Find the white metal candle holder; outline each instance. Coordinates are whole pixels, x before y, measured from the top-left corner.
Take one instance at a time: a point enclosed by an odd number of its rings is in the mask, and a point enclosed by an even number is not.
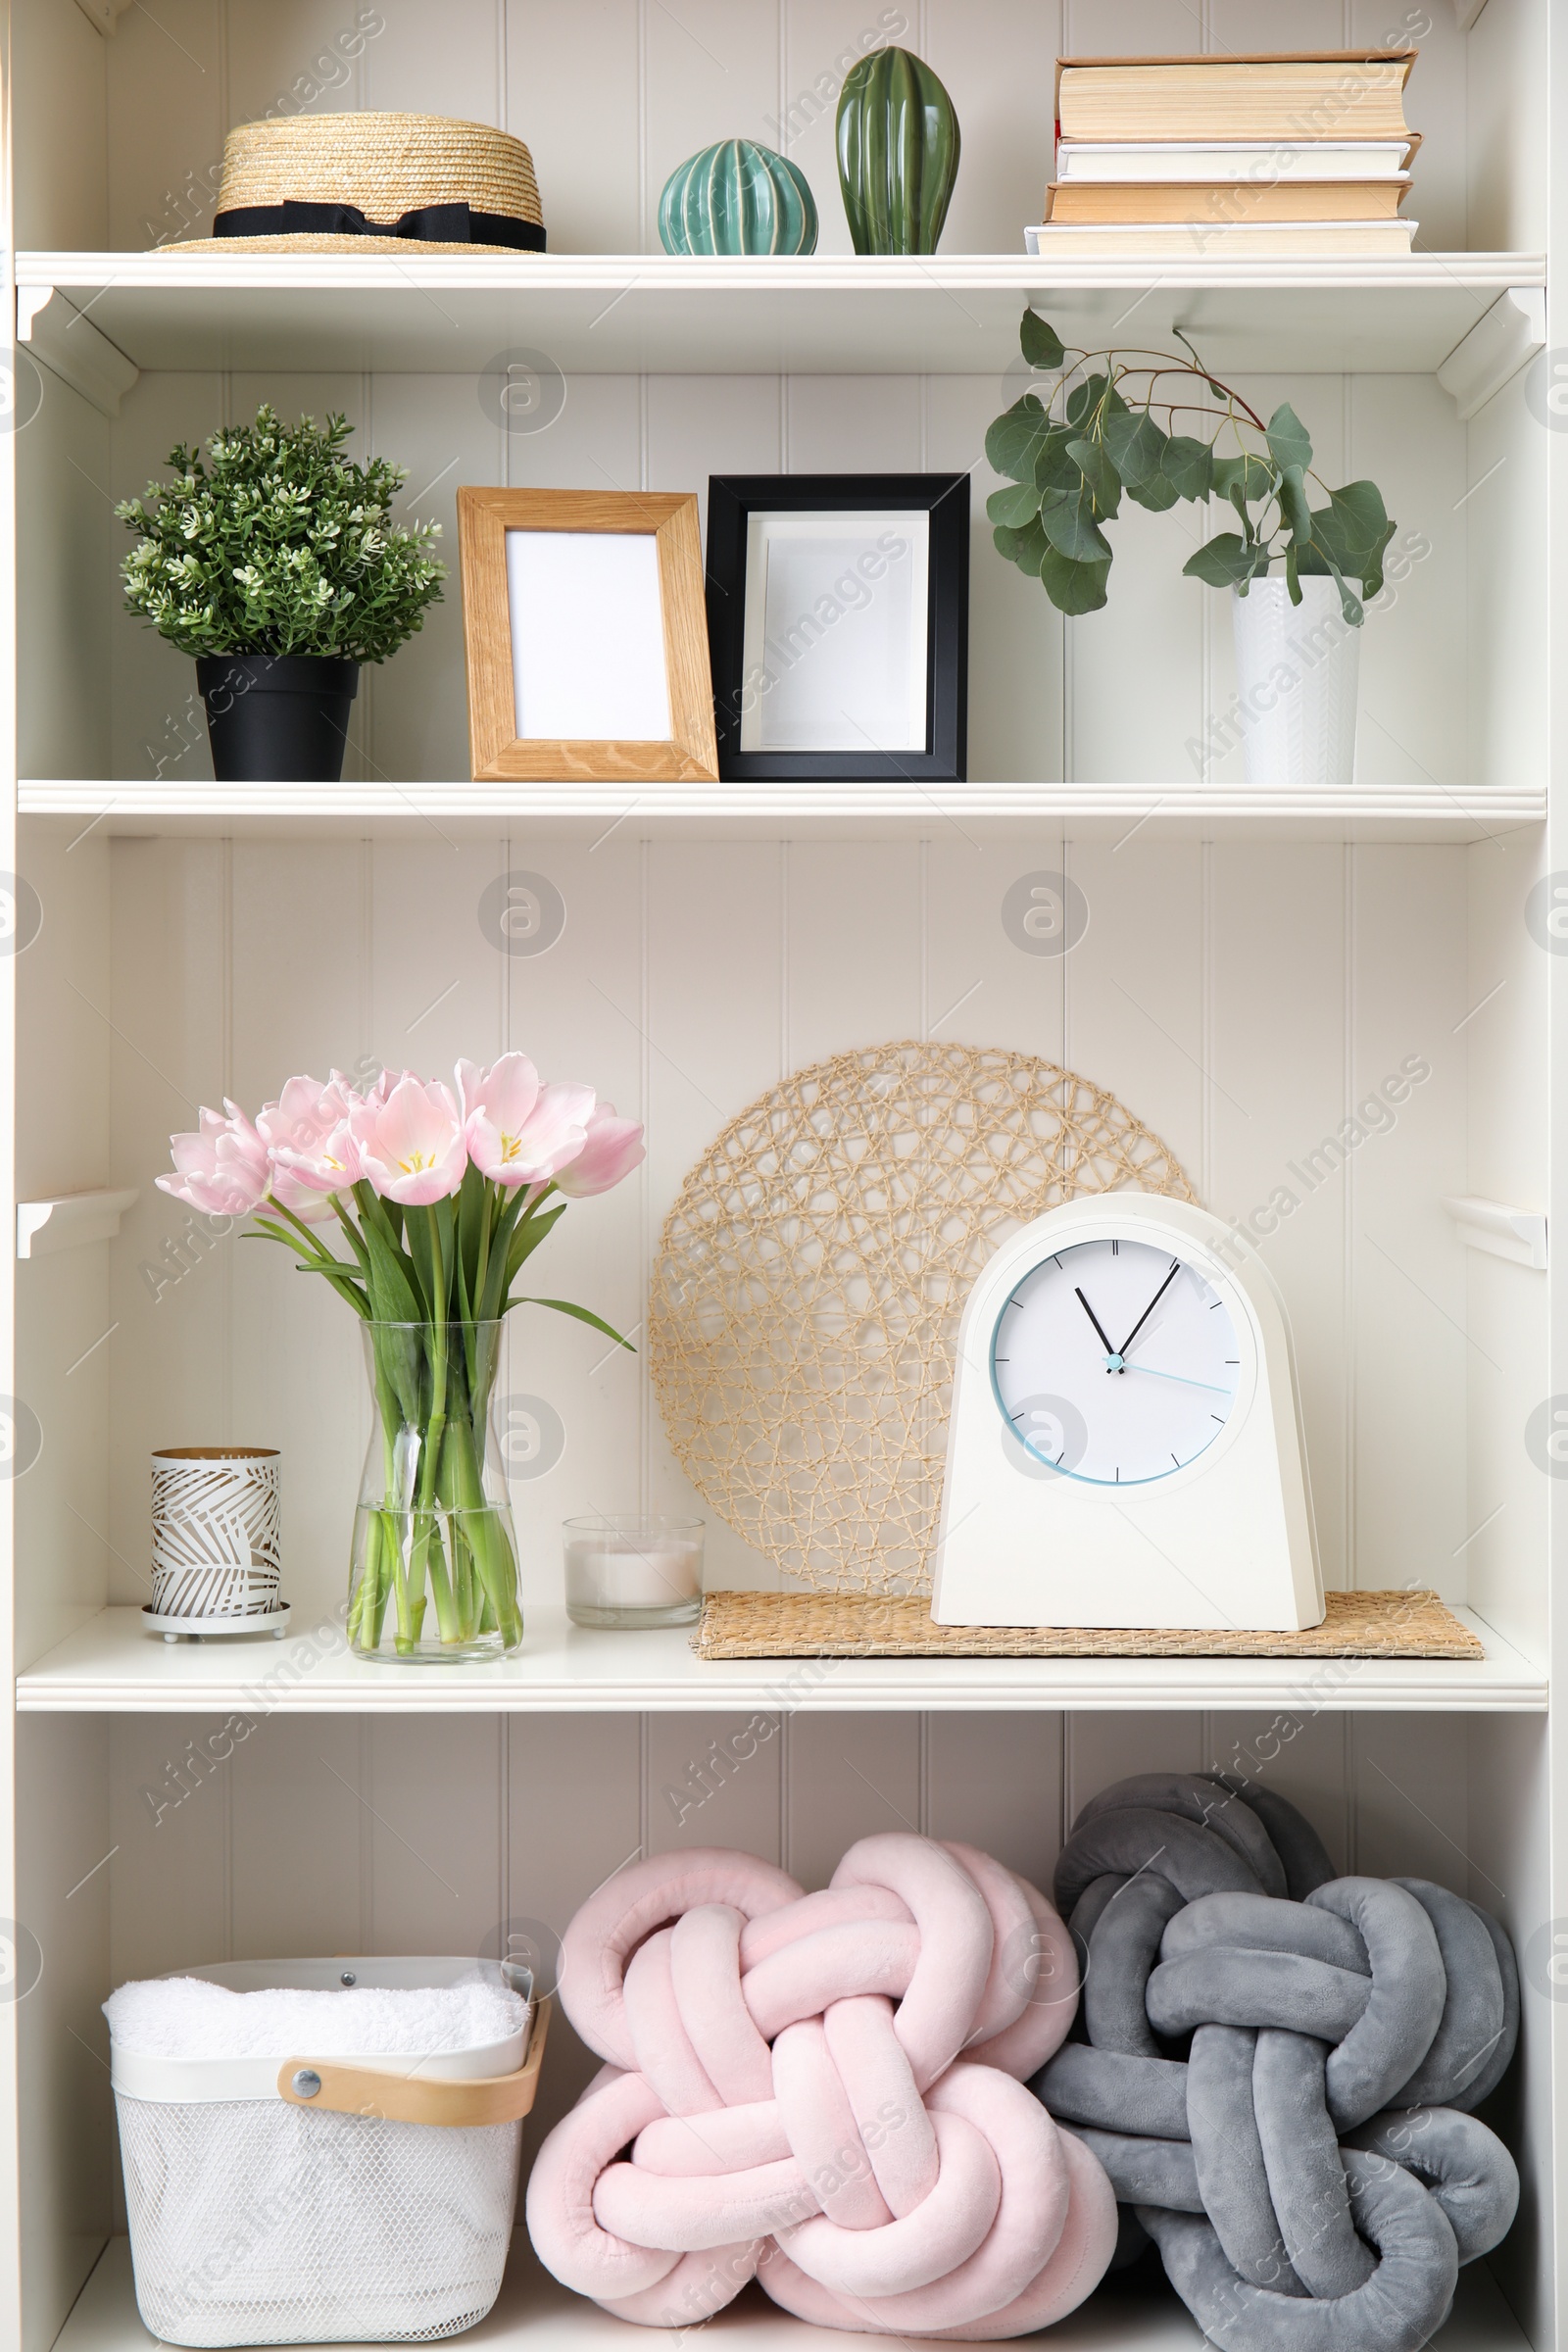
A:
[[[152,1453],[153,1599],[143,1612],[149,1627],[167,1640],[269,1631],[280,1638],[290,1612],[278,1597],[280,1566],[279,1454],[276,1449],[257,1446],[193,1446],[159,1448]]]

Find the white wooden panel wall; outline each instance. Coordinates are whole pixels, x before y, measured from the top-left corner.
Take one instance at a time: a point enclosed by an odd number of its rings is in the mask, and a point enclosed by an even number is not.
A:
[[[437,41],[414,0],[383,0],[373,13],[341,0],[294,0],[261,10],[243,0],[167,0],[154,19],[136,10],[106,46],[109,100],[108,243],[134,248],[200,230],[210,213],[225,127],[276,109],[415,108],[495,122],[530,142],[554,251],[657,251],[657,201],[665,177],[686,155],[719,137],[742,135],[786,149],[805,172],[818,200],[824,252],[850,250],[831,142],[834,102],[849,60],[891,36],[928,58],[955,96],[965,147],[946,241],[950,251],[1018,251],[1023,222],[1037,220],[1050,168],[1053,69],[1057,53],[1345,46],[1417,37],[1422,53],[1410,92],[1410,120],[1426,133],[1418,194],[1422,245],[1446,250],[1466,243],[1466,44],[1446,7],[1405,8],[1400,0],[1270,0],[1265,28],[1249,0],[1200,0],[1175,23],[1164,0],[992,0],[980,27],[969,0],[686,0],[677,13],[647,0],[445,0]],[[63,186],[40,134],[24,143],[21,243],[91,243],[78,221],[88,200]],[[1492,224],[1511,223],[1527,207],[1530,142],[1508,136],[1477,161],[1478,182],[1490,192],[1476,242],[1506,243]],[[1495,122],[1494,90],[1516,86],[1521,57],[1501,30],[1489,35],[1482,120]],[[345,38],[364,18],[383,20],[350,63]]]

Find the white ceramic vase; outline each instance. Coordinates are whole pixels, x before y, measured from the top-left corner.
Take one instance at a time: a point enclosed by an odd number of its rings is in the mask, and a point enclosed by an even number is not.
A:
[[[1348,790],[1353,781],[1360,628],[1344,621],[1338,584],[1330,575],[1300,579],[1301,604],[1292,606],[1284,576],[1253,580],[1246,596],[1232,592],[1239,712],[1247,784],[1263,790]]]

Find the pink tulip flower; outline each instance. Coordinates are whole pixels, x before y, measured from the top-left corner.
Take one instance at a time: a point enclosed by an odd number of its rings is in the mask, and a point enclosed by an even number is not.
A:
[[[330,1196],[356,1181],[357,1170],[344,1155],[348,1102],[335,1077],[327,1086],[309,1076],[295,1076],[286,1084],[279,1099],[263,1106],[255,1126],[269,1153],[271,1172],[270,1197],[285,1208],[311,1222],[330,1214]],[[343,1141],[334,1150],[333,1139],[341,1135]]]
[[[400,1077],[416,1077],[416,1073],[406,1070],[401,1073],[384,1068],[369,1086],[356,1086],[350,1075],[334,1067],[331,1072],[331,1083],[340,1093],[346,1102],[363,1102],[381,1106]]]
[[[572,1082],[541,1085],[536,1069],[526,1055],[507,1054],[486,1071],[466,1060],[458,1064],[467,1152],[482,1175],[510,1190],[541,1183],[554,1177],[583,1151],[596,1100],[593,1089]]]
[[[325,1087],[309,1076],[290,1079],[278,1101],[263,1107],[256,1125],[269,1150],[272,1172],[271,1195],[280,1204],[311,1222],[330,1214],[330,1197],[351,1187],[360,1177],[359,1161],[348,1124],[348,1111],[355,1099],[338,1072]]]
[[[406,1072],[389,1091],[383,1102],[356,1100],[350,1104],[348,1125],[362,1174],[379,1195],[407,1206],[425,1205],[457,1193],[467,1165],[463,1124],[450,1091],[440,1082],[426,1083]]]
[[[616,1117],[612,1104],[601,1103],[590,1116],[584,1148],[555,1179],[558,1191],[571,1198],[587,1198],[610,1190],[646,1157],[641,1123]]]
[[[239,1217],[253,1212],[267,1196],[270,1168],[266,1147],[252,1123],[225,1098],[223,1117],[204,1106],[200,1109],[198,1130],[170,1137],[175,1173],[156,1178],[158,1188],[205,1214]]]

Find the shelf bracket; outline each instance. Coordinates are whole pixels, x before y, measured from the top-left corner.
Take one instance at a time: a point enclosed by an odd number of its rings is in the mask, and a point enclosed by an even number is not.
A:
[[[101,32],[111,34],[115,33],[118,18],[133,5],[135,0],[76,0],[82,12]]]
[[[1455,1223],[1460,1241],[1471,1248],[1541,1272],[1547,1267],[1547,1221],[1544,1214],[1525,1211],[1479,1197],[1445,1198],[1442,1203]]]
[[[20,1202],[17,1206],[17,1258],[30,1259],[113,1238],[120,1232],[122,1217],[135,1202],[139,1195],[134,1189],[98,1191]]]
[[[1460,421],[1467,421],[1545,347],[1545,296],[1543,287],[1510,288],[1502,293],[1436,370],[1439,383],[1453,399]]]
[[[108,417],[118,416],[122,399],[137,382],[140,370],[86,318],[49,286],[18,283],[17,292],[17,342],[28,348],[32,358]]]

